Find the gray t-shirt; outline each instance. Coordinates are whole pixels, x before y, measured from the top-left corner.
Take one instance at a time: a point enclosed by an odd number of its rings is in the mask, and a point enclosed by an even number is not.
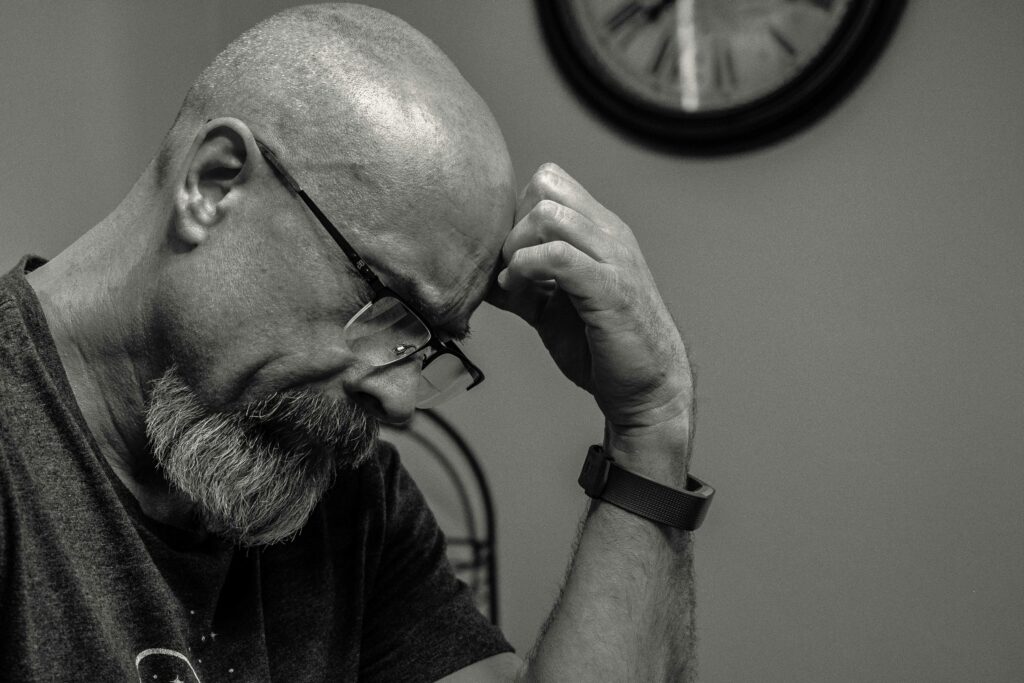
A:
[[[444,536],[393,448],[385,444],[368,464],[342,474],[294,541],[248,551],[164,525],[146,517],[100,453],[76,403],[36,296],[23,275],[43,262],[28,258],[0,279],[0,681],[289,681],[431,681],[511,647],[477,610],[467,587],[455,578],[446,557]]]

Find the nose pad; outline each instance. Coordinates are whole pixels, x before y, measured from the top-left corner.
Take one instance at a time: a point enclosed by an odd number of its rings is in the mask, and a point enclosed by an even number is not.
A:
[[[412,420],[416,406],[422,363],[417,354],[403,361],[386,366],[366,368],[366,372],[353,379],[347,390],[354,398],[370,415],[387,424],[400,425]]]

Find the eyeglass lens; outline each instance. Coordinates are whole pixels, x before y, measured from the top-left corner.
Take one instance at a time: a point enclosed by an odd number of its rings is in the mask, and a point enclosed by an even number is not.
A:
[[[430,340],[430,332],[417,316],[402,302],[394,297],[384,296],[361,308],[347,324],[344,331],[345,340],[351,350],[362,359],[374,366],[381,367],[400,361],[424,348]],[[423,367],[417,394],[417,408],[427,408],[437,405],[458,393],[469,388],[474,379],[461,360],[453,354],[442,353],[428,358]]]
[[[414,314],[400,301],[392,297],[383,297],[368,304],[355,314],[345,327],[345,339],[354,353],[367,362],[375,366],[383,366],[399,361],[423,348],[430,340],[430,332]]]
[[[442,353],[430,359],[421,372],[421,376],[417,399],[417,408],[430,408],[447,400],[460,392],[468,390],[474,381],[474,377],[470,374],[461,359],[450,353]]]

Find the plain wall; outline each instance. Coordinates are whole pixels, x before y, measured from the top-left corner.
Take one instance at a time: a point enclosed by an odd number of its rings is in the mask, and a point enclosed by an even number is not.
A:
[[[806,132],[761,151],[713,160],[655,153],[619,137],[574,98],[548,57],[529,1],[371,2],[401,16],[439,43],[491,106],[506,135],[521,182],[543,161],[556,160],[632,226],[689,345],[699,374],[699,422],[693,470],[718,488],[715,503],[696,539],[702,681],[1020,681],[1024,677],[1024,384],[1021,341],[1024,330],[1024,86],[1024,2],[912,1],[891,44],[865,82],[833,113]],[[153,155],[191,79],[232,37],[288,2],[0,2],[0,267],[7,269],[26,251],[51,257],[115,206]],[[489,375],[478,391],[443,410],[479,448],[497,493],[504,626],[516,647],[527,650],[557,593],[585,497],[574,482],[588,445],[601,439],[601,418],[590,400],[560,378],[531,329],[486,307],[476,316],[469,353]]]

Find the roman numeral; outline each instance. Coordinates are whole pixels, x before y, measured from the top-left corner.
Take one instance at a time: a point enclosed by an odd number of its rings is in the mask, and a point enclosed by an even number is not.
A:
[[[670,52],[670,49],[673,43],[672,35],[668,34],[663,36],[661,41],[656,51],[654,58],[649,66],[649,71],[652,75],[656,75],[661,71],[666,59]]]
[[[627,2],[610,16],[605,23],[608,30],[613,33],[617,32],[637,16],[644,8],[639,2]]]
[[[731,46],[727,45],[715,50],[714,54],[713,75],[713,81],[716,89],[720,92],[733,89],[738,85],[738,81],[735,69]]]
[[[626,47],[636,36],[641,29],[655,25],[667,9],[674,4],[675,0],[662,0],[658,3],[651,5],[633,0],[622,4],[606,18],[604,24],[606,29],[613,39],[618,40],[620,47]]]
[[[795,58],[797,54],[797,50],[787,38],[773,26],[769,27],[769,33],[776,42],[791,58]]]

